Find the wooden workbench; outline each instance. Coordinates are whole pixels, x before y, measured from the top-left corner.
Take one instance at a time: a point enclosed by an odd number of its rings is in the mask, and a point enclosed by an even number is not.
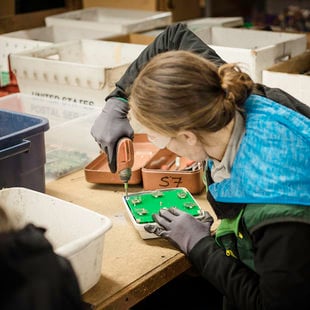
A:
[[[83,295],[84,301],[90,304],[92,309],[128,309],[162,286],[190,268],[190,264],[184,255],[173,247],[168,241],[161,239],[155,239],[143,240],[133,226],[128,216],[122,200],[124,194],[122,185],[97,185],[86,182],[83,170],[77,172],[47,184],[45,193],[87,208],[107,216],[112,220],[112,228],[105,234],[103,259],[101,276],[98,283]],[[207,210],[214,215],[205,199],[205,191],[203,193],[195,197],[202,208]],[[142,186],[129,186],[129,192],[135,192],[142,191]]]

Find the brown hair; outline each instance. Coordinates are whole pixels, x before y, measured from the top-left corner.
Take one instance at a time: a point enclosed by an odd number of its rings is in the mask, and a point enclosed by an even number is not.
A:
[[[242,109],[243,104],[253,88],[253,82],[247,74],[242,72],[236,64],[226,64],[218,68],[215,64],[191,52],[185,51],[169,51],[158,55],[152,58],[141,71],[132,86],[130,101],[131,112],[140,123],[148,128],[164,135],[173,136],[181,130],[190,130],[198,133],[202,131],[216,132],[226,126],[234,117],[236,110]]]

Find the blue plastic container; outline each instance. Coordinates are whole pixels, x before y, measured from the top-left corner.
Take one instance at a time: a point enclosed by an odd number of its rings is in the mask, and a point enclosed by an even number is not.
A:
[[[7,187],[13,187],[15,186],[28,188],[42,192],[45,192],[45,172],[44,167],[46,159],[45,154],[44,132],[49,129],[49,123],[48,119],[28,114],[9,111],[0,109],[0,188]]]

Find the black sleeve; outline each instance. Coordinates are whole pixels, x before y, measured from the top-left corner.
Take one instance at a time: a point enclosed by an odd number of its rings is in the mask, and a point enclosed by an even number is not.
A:
[[[111,92],[106,98],[106,100],[112,97],[121,97],[127,99],[129,95],[129,88],[132,84],[142,68],[151,58],[160,53],[172,50],[185,50],[194,52],[212,61],[218,65],[225,63],[216,53],[216,52],[205,43],[183,24],[179,23],[180,24],[169,25],[164,31],[158,35],[152,43],[145,48],[139,56],[128,68],[120,80],[116,84],[116,89]]]
[[[56,309],[83,310],[82,298],[77,278],[69,260],[64,257],[55,254],[51,245],[44,235],[44,230],[37,227],[32,224],[28,224],[25,228],[13,232],[0,234],[0,271],[3,281],[0,303],[0,309],[5,310],[52,310]]]
[[[263,96],[283,105],[309,118],[310,118],[310,107],[296,99],[296,98],[287,93],[283,90],[278,88],[271,88],[265,85],[261,84],[256,84],[253,93],[259,95]]]
[[[212,237],[207,237],[200,241],[194,248],[190,254],[189,258],[198,271],[224,295],[228,301],[239,309],[306,309],[306,304],[308,307],[308,295],[310,291],[309,277],[310,277],[310,254],[308,245],[310,241],[310,225],[299,223],[280,223],[262,227],[252,235],[255,254],[254,260],[256,272],[253,271],[236,259],[226,256],[223,249],[219,248]]]

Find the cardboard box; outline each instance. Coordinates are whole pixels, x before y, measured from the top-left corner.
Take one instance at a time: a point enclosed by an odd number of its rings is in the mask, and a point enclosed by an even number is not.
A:
[[[133,0],[129,1],[125,0],[83,0],[83,8],[94,7],[98,7],[100,6],[109,8],[128,9],[144,10],[155,11],[170,11],[172,14],[172,21],[178,21],[200,17],[201,15],[200,0],[190,0],[192,1],[184,0],[172,0],[168,1],[156,0]]]
[[[79,40],[75,41],[57,43],[44,47],[29,51],[22,52],[10,55],[10,58],[12,70],[16,76],[20,90],[23,93],[67,101],[76,102],[87,105],[97,105],[101,107],[104,105],[106,96],[115,88],[115,84],[121,77],[130,64],[134,61],[145,47],[145,45],[132,44],[93,40]]]
[[[132,1],[124,0],[82,0],[83,8],[96,7],[100,7],[100,6],[108,8],[126,9],[143,10],[147,10],[154,11],[158,10],[158,0],[130,0]]]
[[[172,18],[170,12],[157,12],[137,10],[121,9],[95,7],[85,9],[72,11],[64,13],[46,17],[45,20],[47,26],[54,25],[76,27],[92,30],[102,30],[116,33],[125,34],[144,31],[160,27],[164,27],[171,24]]]
[[[270,87],[280,88],[293,96],[298,99],[302,102],[310,106],[310,52],[309,50],[299,55],[294,57],[289,60],[275,65],[263,70],[263,83]]]
[[[13,0],[5,0],[0,2],[0,16],[7,16],[14,15],[15,13],[15,1]]]
[[[168,10],[172,12],[173,20],[174,22],[179,21],[201,17],[201,13],[200,2],[199,0],[190,0],[192,1],[184,0],[174,0],[164,1],[160,0],[158,10],[162,11],[166,11]]]
[[[0,190],[0,204],[4,209],[16,229],[20,229],[29,223],[46,228],[46,237],[52,245],[56,254],[66,257],[70,261],[78,279],[83,294],[99,281],[101,274],[105,234],[112,226],[111,220],[105,216],[72,203],[41,193],[28,189],[20,187],[13,187]]]
[[[31,28],[33,29],[23,30],[7,33],[0,35],[0,86],[5,86],[11,83],[10,74],[9,55],[17,52],[31,50],[43,46],[47,46],[53,43],[57,43],[66,41],[82,39],[103,39],[117,34],[118,33],[97,29],[90,30],[86,29],[81,29],[68,26],[60,26],[54,25],[54,26]]]
[[[125,43],[141,44],[148,45],[154,41],[155,37],[142,34],[138,34],[134,33],[135,34],[120,35],[116,36],[112,36],[104,39],[106,41],[111,41]]]

